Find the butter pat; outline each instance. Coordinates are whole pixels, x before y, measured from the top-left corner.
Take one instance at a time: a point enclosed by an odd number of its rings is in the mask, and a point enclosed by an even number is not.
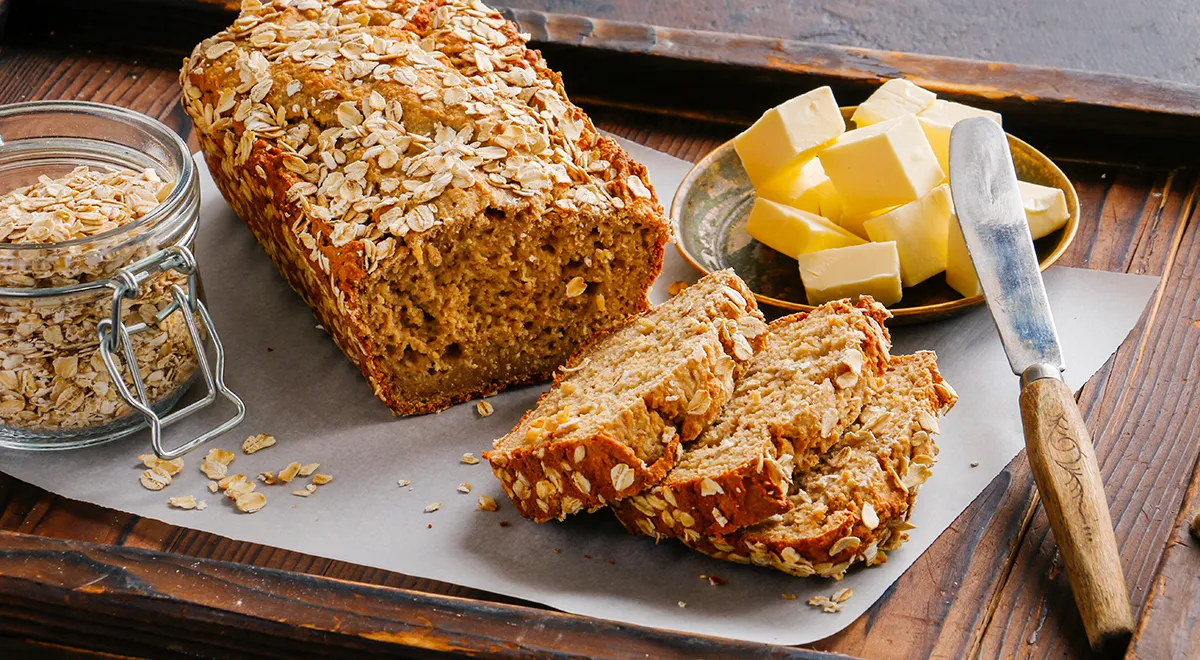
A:
[[[894,304],[902,298],[902,291],[898,253],[894,242],[881,242],[831,249],[800,255],[798,261],[801,278],[806,290],[808,304],[815,305],[843,298],[857,299],[858,295],[869,295],[885,306]]]
[[[868,213],[859,215],[847,215],[843,213],[842,217],[837,221],[839,226],[864,239],[868,239],[868,236],[863,226],[865,221],[884,214],[897,207],[889,207]]]
[[[956,215],[952,213],[950,218],[947,250],[946,283],[966,298],[982,294],[982,290],[965,242],[959,222]]]
[[[903,79],[892,79],[884,83],[865,101],[857,109],[851,117],[857,127],[861,128],[910,114],[915,114],[924,110],[935,102],[936,94]]]
[[[784,172],[773,178],[769,184],[757,190],[760,197],[822,216],[835,223],[841,215],[841,203],[835,188],[825,172],[819,159],[814,157],[800,167]]]
[[[949,101],[937,99],[927,108],[916,114],[943,170],[949,173],[949,141],[952,128],[957,122],[967,118],[980,116],[989,118],[1002,126],[1002,119],[1000,114]]]
[[[865,222],[864,229],[873,242],[895,241],[900,261],[901,279],[904,286],[913,286],[947,269],[947,259],[949,223],[953,208],[948,184],[943,184],[934,188],[919,200],[906,204]]]
[[[845,123],[830,88],[826,86],[815,89],[769,110],[749,128],[734,139],[734,147],[752,183],[756,188],[767,185],[773,177],[784,171],[802,164],[815,154],[816,149],[829,143],[845,132]]]
[[[1018,182],[1018,185],[1030,230],[1033,239],[1039,239],[1059,229],[1065,225],[1070,216],[1064,192],[1060,189],[1026,182]]]
[[[844,215],[852,217],[866,215],[876,211],[916,200],[943,181],[945,175],[915,115],[909,115],[847,132],[822,152],[820,158],[825,171],[841,197]]]
[[[745,229],[749,235],[773,249],[793,258],[805,253],[840,247],[863,244],[863,240],[817,215],[761,198],[756,198]]]

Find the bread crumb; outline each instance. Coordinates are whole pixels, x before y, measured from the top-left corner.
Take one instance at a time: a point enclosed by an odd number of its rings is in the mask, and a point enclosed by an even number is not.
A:
[[[499,522],[499,526],[502,527],[507,527],[510,525],[509,521],[505,520],[503,520]]]
[[[706,578],[710,585],[715,586],[721,586],[726,584],[728,582],[726,580],[718,576],[714,575],[710,575]]]
[[[585,292],[587,288],[587,283],[581,276],[577,276],[569,280],[566,286],[565,295],[569,298],[577,297]]]
[[[466,494],[470,493],[472,488],[471,484],[467,482],[464,482],[459,484],[456,490],[460,493]]]
[[[434,512],[438,510],[442,507],[443,502],[435,502],[424,506],[424,513],[430,513]]]
[[[402,487],[409,486],[411,482],[409,480],[405,479],[401,479],[397,482],[400,487]]]
[[[971,468],[975,468],[979,466],[980,463],[977,461],[973,461],[969,464]]]
[[[684,608],[687,606],[686,602],[681,600],[677,603],[679,608]]]
[[[173,497],[168,499],[169,506],[176,508],[190,510],[198,508],[199,503],[194,496],[188,495],[190,496],[178,497]]]
[[[781,595],[782,599],[789,600],[796,600],[797,596],[793,593],[782,593]]]
[[[473,454],[468,452],[464,454],[460,460],[461,463],[469,465],[474,465],[480,462]]]
[[[316,474],[312,476],[312,483],[318,486],[325,485],[329,483],[333,480],[333,476],[328,474]]]
[[[494,408],[491,403],[484,401],[480,401],[476,403],[476,411],[480,417],[488,417],[494,412]]]
[[[483,495],[478,498],[478,507],[480,510],[492,512],[496,511],[498,508],[496,501],[491,496]]]

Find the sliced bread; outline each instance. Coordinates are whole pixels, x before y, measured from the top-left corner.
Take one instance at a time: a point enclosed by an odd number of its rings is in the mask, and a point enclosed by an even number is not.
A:
[[[908,519],[918,488],[928,477],[938,451],[932,435],[938,432],[938,416],[951,409],[958,397],[938,372],[934,352],[919,352],[913,355],[893,357],[880,389],[870,399],[857,420],[827,452],[818,452],[815,444],[801,461],[811,465],[797,474],[791,488],[791,510],[730,534],[683,539],[692,547],[720,559],[773,567],[797,576],[818,575],[840,579],[853,563],[879,564],[886,561],[886,552],[907,540]]]
[[[640,492],[660,481],[677,460],[682,443],[691,441],[714,420],[734,389],[734,380],[765,340],[766,324],[749,289],[732,271],[721,271],[705,277],[669,301],[645,313],[632,317],[610,332],[589,340],[561,369],[552,387],[509,434],[499,439],[485,456],[521,515],[542,522],[598,507]]]
[[[717,421],[682,452],[680,459],[658,486],[613,504],[613,511],[629,531],[656,537],[673,536],[698,544],[706,535],[728,533],[789,509],[788,490],[794,467],[793,457],[824,452],[859,415],[865,398],[877,387],[888,363],[889,335],[881,323],[890,315],[882,306],[865,296],[856,306],[844,300],[830,302],[807,314],[789,315],[770,324],[765,346],[754,356]]]

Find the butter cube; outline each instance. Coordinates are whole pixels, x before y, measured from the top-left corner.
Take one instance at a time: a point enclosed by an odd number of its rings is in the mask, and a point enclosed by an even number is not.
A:
[[[856,127],[861,128],[906,115],[921,112],[935,102],[936,94],[903,79],[891,79],[884,83],[865,101],[856,109],[852,117]]]
[[[906,204],[865,222],[863,227],[872,241],[895,241],[900,261],[902,284],[907,287],[913,286],[946,269],[947,265],[949,222],[953,208],[948,184],[938,186],[916,201]]]
[[[1043,186],[1026,182],[1018,182],[1027,219],[1033,240],[1039,239],[1059,229],[1065,225],[1070,216],[1064,192],[1059,188]]]
[[[970,297],[983,294],[974,266],[969,254],[957,216],[952,213],[950,218],[947,250],[946,283],[965,297]]]
[[[857,299],[858,295],[869,295],[885,306],[898,302],[903,297],[900,276],[900,263],[895,242],[890,241],[830,249],[799,255],[798,261],[801,278],[806,290],[808,304],[815,305],[843,298]]]
[[[757,189],[758,196],[789,206],[822,216],[834,222],[841,216],[841,203],[833,184],[826,174],[818,158],[813,158],[801,166],[784,172],[774,178],[764,187]]]
[[[801,95],[767,111],[760,119],[734,139],[734,147],[753,185],[757,188],[768,184],[774,176],[792,167],[801,165],[815,154],[816,149],[829,143],[845,132],[845,123],[830,88],[826,85]]]
[[[865,241],[828,221],[824,217],[757,197],[747,222],[746,229],[750,236],[785,255],[795,258],[801,254],[832,248],[863,244]]]
[[[958,122],[967,118],[979,116],[987,117],[1002,126],[1002,119],[1000,114],[949,101],[937,99],[927,108],[916,114],[943,170],[949,174],[949,140],[952,127]]]
[[[847,132],[822,152],[820,158],[825,171],[841,197],[844,214],[851,217],[863,215],[916,200],[944,181],[945,175],[915,115],[909,115]]]
[[[841,227],[862,238],[869,240],[866,231],[863,226],[866,221],[884,214],[897,207],[892,206],[865,214],[855,215],[843,215],[837,222]]]

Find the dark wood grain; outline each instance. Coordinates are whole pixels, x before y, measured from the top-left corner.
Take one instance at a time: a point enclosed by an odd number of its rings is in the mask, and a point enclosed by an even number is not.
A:
[[[1082,125],[1033,142],[1060,160],[1079,191],[1083,213],[1080,233],[1062,264],[1122,272],[1167,274],[1162,292],[1115,355],[1078,396],[1102,464],[1134,605],[1139,607],[1153,588],[1140,637],[1132,650],[1147,658],[1195,643],[1178,628],[1196,625],[1198,614],[1176,604],[1195,602],[1200,586],[1179,576],[1194,575],[1194,555],[1181,554],[1177,520],[1198,451],[1195,413],[1187,411],[1197,368],[1197,286],[1190,277],[1200,262],[1194,215],[1197,180],[1193,166],[1196,151],[1165,149],[1170,158],[1157,161],[1114,141],[1096,141],[1096,128]],[[1065,578],[1055,566],[1053,548],[1023,455],[1014,461],[869,612],[840,634],[814,645],[819,649],[887,658],[1081,655],[1087,647]],[[468,597],[478,603],[514,601],[491,594],[217,537],[58,498],[7,477],[0,477],[0,529],[203,559],[215,559],[283,571],[289,576],[326,576],[357,583]],[[37,98],[88,98],[124,105],[159,117],[186,135],[190,125],[178,110],[173,53],[141,49],[86,52],[51,41],[33,44],[0,45],[0,103]],[[621,100],[606,76],[584,77],[589,60],[596,71],[612,64],[608,54],[594,47],[547,50],[569,67],[568,86],[602,127],[692,161],[738,130],[738,114],[693,111],[679,114],[679,100],[648,93]],[[738,85],[737,76],[755,78],[754,66],[731,70],[722,64],[689,59],[678,64],[680,75],[701,78],[710,71],[709,97],[760,90],[739,100],[743,107],[765,103],[762,80],[798,85],[811,78],[767,68],[754,86]],[[673,58],[642,53],[662,83]],[[112,640],[81,614],[79,636]],[[280,628],[271,634],[300,640],[307,632]],[[1039,103],[1014,103],[1012,117],[1024,106],[1036,116]],[[137,598],[111,606],[117,610],[136,607]],[[575,637],[561,637],[558,648],[569,648]],[[1163,130],[1163,125],[1151,121],[1141,130]],[[1188,121],[1186,113],[1176,114],[1172,121]],[[575,19],[545,22],[569,26]],[[56,612],[71,619],[73,608]],[[1166,628],[1175,636],[1160,641]]]
[[[394,657],[398,651],[417,658],[462,655],[502,658],[631,657],[673,658],[718,657],[825,659],[833,656],[806,650],[743,643],[664,631],[524,607],[447,597],[212,560],[197,560],[172,554],[0,532],[0,624],[7,634],[21,633],[36,643],[56,643],[83,634],[96,641],[91,649],[147,657],[171,657],[192,654],[290,658]],[[60,616],[64,602],[71,607],[71,616]],[[571,648],[563,647],[563,639],[573,639]]]

